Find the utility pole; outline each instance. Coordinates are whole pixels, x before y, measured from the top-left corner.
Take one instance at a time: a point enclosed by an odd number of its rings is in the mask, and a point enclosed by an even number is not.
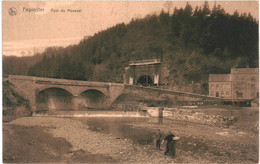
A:
[[[148,86],[148,63],[146,66],[146,86]]]
[[[136,85],[136,81],[135,83],[136,80],[135,77],[136,79],[135,72],[135,65],[133,65],[133,70],[134,74],[133,79],[133,85]]]

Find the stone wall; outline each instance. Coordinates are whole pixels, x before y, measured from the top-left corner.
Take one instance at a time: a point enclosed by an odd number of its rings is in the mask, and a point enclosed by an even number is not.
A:
[[[50,116],[67,117],[147,117],[146,113],[142,112],[138,112],[120,111],[47,111],[49,112],[45,111],[47,112],[34,113],[33,116]]]
[[[219,115],[208,115],[204,113],[199,111],[199,109],[194,109],[182,108],[164,108],[163,113],[163,118],[174,120],[186,121],[191,122],[204,124],[218,126],[227,126],[232,125],[235,121],[236,123],[236,119],[234,116],[228,117],[223,116]],[[147,111],[150,117],[158,117],[159,111],[158,113],[159,109],[158,107],[147,107]]]

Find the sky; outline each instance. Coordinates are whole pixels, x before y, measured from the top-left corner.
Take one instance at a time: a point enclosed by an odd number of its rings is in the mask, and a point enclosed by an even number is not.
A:
[[[91,36],[98,32],[123,22],[127,24],[134,18],[142,18],[149,14],[159,14],[163,8],[166,12],[165,1],[29,1],[3,1],[2,4],[2,54],[8,56],[30,56],[34,54],[34,52],[42,52],[46,47],[55,46],[63,46],[63,47],[79,43],[85,36]],[[251,13],[252,16],[258,20],[259,6],[257,1],[216,1],[217,4],[220,4],[228,13],[233,14],[236,9],[240,13]],[[175,7],[178,8],[185,7],[187,1],[172,1],[171,13]],[[196,5],[202,6],[205,1],[189,1],[189,3],[194,9]],[[211,9],[214,5],[215,1],[208,1]],[[14,15],[10,15],[11,11],[16,11]]]

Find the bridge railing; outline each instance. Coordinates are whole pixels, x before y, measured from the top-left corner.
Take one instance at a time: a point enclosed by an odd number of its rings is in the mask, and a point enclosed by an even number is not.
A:
[[[188,92],[176,91],[167,89],[163,89],[151,87],[145,87],[133,85],[129,85],[125,84],[125,88],[132,88],[141,89],[153,91],[159,91],[172,94],[181,95],[185,95],[195,97],[205,98],[219,100],[221,99],[217,97],[213,97],[208,95],[199,94]]]
[[[52,78],[38,77],[32,76],[14,75],[9,75],[8,79],[11,80],[26,80],[38,82],[43,83],[51,83],[68,84],[83,85],[100,86],[122,86],[125,84],[119,83],[102,82],[90,81],[73,80],[65,79]]]
[[[146,60],[141,60],[131,61],[130,60],[129,65],[139,64],[146,63],[160,63],[161,61],[161,59],[144,59]]]

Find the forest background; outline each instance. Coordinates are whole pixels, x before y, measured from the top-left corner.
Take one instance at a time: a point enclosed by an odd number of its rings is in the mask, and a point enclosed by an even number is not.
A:
[[[169,69],[168,84],[171,86],[180,86],[184,84],[196,83],[200,83],[201,87],[207,90],[208,76],[211,73],[230,73],[230,68],[258,67],[258,20],[254,19],[250,13],[238,13],[237,11],[232,14],[228,14],[220,5],[216,5],[211,9],[206,1],[203,6],[197,7],[194,9],[187,3],[186,7],[179,9],[175,8],[173,12],[163,11],[159,14],[148,15],[142,19],[137,18],[132,20],[129,24],[121,23],[107,29],[99,32],[87,38],[82,39],[80,43],[76,45],[65,47],[49,47],[42,53],[37,53],[32,56],[23,57],[9,56],[3,55],[3,75],[11,74],[58,78],[95,81],[112,82],[123,82],[124,68],[128,66],[130,60],[161,58],[162,62]]]

